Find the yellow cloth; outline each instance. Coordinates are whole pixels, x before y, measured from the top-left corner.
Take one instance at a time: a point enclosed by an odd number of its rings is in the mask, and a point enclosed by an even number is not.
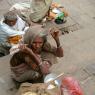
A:
[[[22,37],[18,35],[16,36],[10,37],[8,38],[8,42],[12,44],[17,44]]]

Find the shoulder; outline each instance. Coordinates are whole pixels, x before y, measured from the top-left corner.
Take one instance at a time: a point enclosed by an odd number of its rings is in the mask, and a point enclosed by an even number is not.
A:
[[[25,23],[24,19],[23,21],[22,18],[17,15],[17,21],[21,23]]]
[[[0,22],[0,27],[7,25],[3,22],[3,19],[1,19]]]
[[[56,47],[55,47],[48,42],[46,42],[43,47],[43,50],[48,51],[50,51],[51,52],[56,50]]]
[[[10,27],[6,24],[2,21],[4,20],[1,20],[0,23],[0,30],[4,30],[2,31],[6,30],[5,31],[9,29]]]

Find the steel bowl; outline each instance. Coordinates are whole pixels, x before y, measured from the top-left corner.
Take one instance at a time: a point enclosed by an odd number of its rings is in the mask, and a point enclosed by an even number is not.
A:
[[[46,77],[44,79],[44,83],[47,83],[53,80],[57,77],[57,75],[53,73],[46,75]],[[54,81],[56,85],[60,87],[61,81],[58,79]]]

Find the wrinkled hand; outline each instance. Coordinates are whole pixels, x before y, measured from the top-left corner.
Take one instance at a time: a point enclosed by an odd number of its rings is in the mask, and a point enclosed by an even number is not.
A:
[[[49,70],[51,66],[47,61],[43,61],[42,65],[40,67],[43,74],[45,75],[50,73],[50,70]]]
[[[52,28],[51,30],[50,28],[50,33],[55,40],[58,40],[59,38],[59,30],[54,28]]]
[[[27,45],[28,44],[20,44],[18,48],[23,51],[30,53],[33,53],[32,49],[28,48]]]

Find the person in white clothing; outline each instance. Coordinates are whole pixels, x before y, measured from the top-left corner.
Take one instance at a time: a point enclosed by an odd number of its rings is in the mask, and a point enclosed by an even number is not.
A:
[[[4,14],[4,19],[0,21],[0,57],[3,56],[4,56],[8,54],[9,54],[9,50],[12,46],[12,42],[14,45],[15,43],[16,45],[24,34],[26,29],[27,31],[28,27],[27,25],[26,27],[26,22],[21,19],[15,12],[11,11],[8,12]]]

